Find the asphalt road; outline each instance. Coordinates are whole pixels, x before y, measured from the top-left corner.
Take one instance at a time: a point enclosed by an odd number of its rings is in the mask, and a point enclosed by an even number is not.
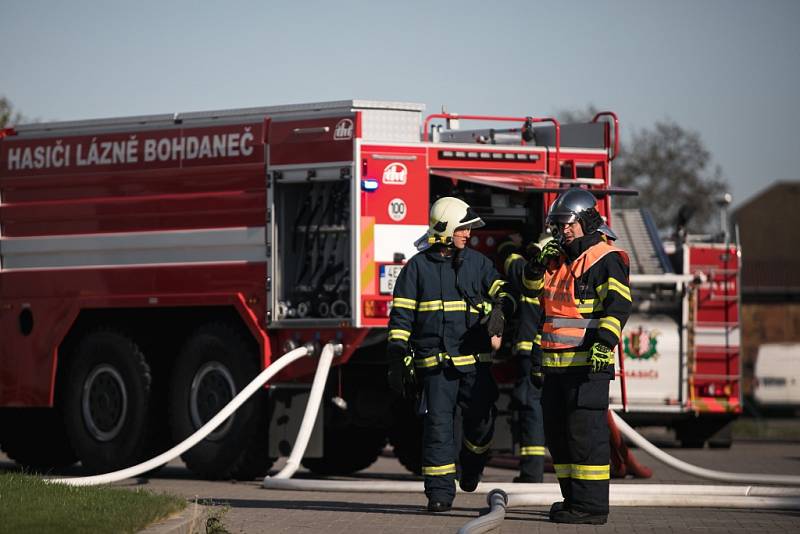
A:
[[[423,494],[362,492],[344,493],[282,491],[262,489],[260,480],[244,482],[208,481],[196,480],[180,461],[174,461],[149,478],[131,479],[114,484],[119,487],[142,488],[173,493],[219,507],[224,527],[231,533],[281,533],[314,532],[357,534],[362,533],[456,532],[460,527],[486,510],[485,495],[458,494],[452,511],[444,514],[430,515],[424,509],[426,500]],[[547,518],[547,506],[509,510],[502,527],[502,533],[531,532],[715,532],[800,532],[800,510],[741,510],[706,508],[649,508],[613,507],[607,525],[600,527],[550,524]],[[689,450],[670,448],[668,452],[690,463],[707,468],[727,471],[800,475],[800,442],[738,441],[728,450]],[[635,451],[637,458],[655,471],[652,479],[616,481],[611,483],[638,484],[668,483],[715,484],[685,474],[659,463],[642,452]],[[388,450],[373,466],[350,479],[368,482],[372,480],[419,480],[406,472]],[[483,479],[488,482],[509,482],[516,474],[514,470],[495,466],[488,466]],[[0,470],[15,469],[15,465],[0,455]],[[312,476],[302,468],[295,477],[306,478]],[[545,482],[556,482],[553,473],[545,473]],[[63,474],[79,474],[78,468],[71,468]]]

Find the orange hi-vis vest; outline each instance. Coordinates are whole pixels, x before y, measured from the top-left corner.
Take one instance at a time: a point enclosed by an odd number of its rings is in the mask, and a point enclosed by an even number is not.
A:
[[[542,297],[545,319],[541,334],[541,346],[544,351],[554,351],[577,348],[585,343],[587,330],[598,328],[599,318],[584,318],[580,312],[575,297],[575,281],[579,278],[603,257],[612,252],[620,253],[625,263],[629,262],[627,252],[602,241],[590,247],[570,264],[563,263],[554,272],[545,272]]]

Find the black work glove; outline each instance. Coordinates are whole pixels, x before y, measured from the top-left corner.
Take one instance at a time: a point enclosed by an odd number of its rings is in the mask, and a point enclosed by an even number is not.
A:
[[[592,372],[599,372],[605,370],[609,365],[614,363],[614,353],[613,349],[600,342],[595,342],[591,348],[591,356]]]
[[[513,315],[513,309],[514,305],[512,301],[505,297],[498,297],[493,301],[491,311],[484,320],[486,325],[487,331],[490,336],[502,336],[505,326],[506,316]]]
[[[496,305],[495,304],[486,319],[486,327],[487,331],[490,336],[502,336],[505,325],[505,317],[501,307]]]
[[[416,376],[413,364],[413,357],[408,353],[407,346],[395,343],[390,343],[387,349],[388,364],[387,379],[390,389],[400,396],[407,398],[413,397],[416,387]]]

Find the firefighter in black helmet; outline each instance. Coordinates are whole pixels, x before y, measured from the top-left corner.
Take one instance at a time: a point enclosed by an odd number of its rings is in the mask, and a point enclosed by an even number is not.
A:
[[[422,394],[420,412],[424,412],[422,467],[429,512],[440,512],[450,510],[455,494],[458,455],[460,489],[474,492],[480,479],[493,435],[497,387],[490,372],[492,343],[502,335],[505,319],[514,313],[516,302],[490,260],[478,252],[466,247],[471,229],[483,226],[483,222],[465,202],[453,197],[442,197],[431,206],[429,230],[417,246],[423,250],[410,259],[400,273],[395,285],[389,323],[388,355],[389,365],[388,380],[391,388],[400,394],[408,389],[404,386],[415,379],[421,384]],[[454,438],[454,418],[457,404],[462,408],[463,440],[458,450]]]
[[[614,377],[614,351],[631,310],[628,257],[626,252],[609,243],[617,237],[605,224],[597,209],[595,197],[587,190],[575,188],[560,194],[549,210],[547,222],[555,239],[543,247],[541,253],[526,265],[522,282],[529,296],[539,296],[544,314],[541,335],[542,356],[533,360],[533,373],[544,371],[543,403],[546,443],[552,457],[564,500],[553,504],[550,511],[550,520],[560,523],[604,524],[607,520],[610,467],[609,434],[607,419],[609,383]]]

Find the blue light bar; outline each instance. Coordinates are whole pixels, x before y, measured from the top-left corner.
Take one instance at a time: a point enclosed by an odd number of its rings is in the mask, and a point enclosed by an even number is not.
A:
[[[374,191],[378,189],[379,183],[377,179],[366,178],[368,179],[362,179],[361,184],[363,191]]]

